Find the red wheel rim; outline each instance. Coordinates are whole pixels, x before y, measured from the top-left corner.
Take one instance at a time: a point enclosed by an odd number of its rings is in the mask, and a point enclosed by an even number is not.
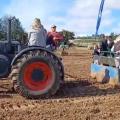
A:
[[[50,67],[44,62],[34,62],[29,64],[25,67],[24,71],[23,80],[26,86],[31,90],[35,91],[39,91],[47,89],[49,85],[50,86],[52,84],[54,79],[53,79],[54,77],[52,76],[54,76],[52,71]],[[43,72],[44,76],[44,78],[43,78],[41,82],[41,80],[36,82],[36,81],[33,80],[31,75],[35,69],[38,69]]]

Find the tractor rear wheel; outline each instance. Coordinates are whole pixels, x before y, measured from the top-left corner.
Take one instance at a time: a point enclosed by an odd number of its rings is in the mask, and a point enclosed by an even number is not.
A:
[[[64,77],[64,72],[62,68],[62,64],[59,61],[57,57],[47,51],[43,50],[35,50],[33,51],[29,51],[21,56],[16,62],[13,67],[11,76],[12,78],[15,91],[19,93],[21,95],[27,98],[32,99],[43,98],[49,97],[55,94],[59,88],[60,86],[61,81],[63,81]]]

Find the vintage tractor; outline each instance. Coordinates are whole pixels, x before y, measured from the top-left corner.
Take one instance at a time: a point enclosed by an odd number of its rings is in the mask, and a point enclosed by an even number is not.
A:
[[[8,25],[7,40],[5,41],[0,41],[0,78],[5,78],[9,76],[11,78],[14,90],[18,93],[24,97],[31,99],[35,99],[43,97],[48,97],[53,95],[56,93],[60,86],[64,81],[64,69],[61,61],[55,54],[44,48],[34,46],[30,47],[23,48],[19,42],[17,41],[13,41],[11,38],[11,19],[8,20]]]

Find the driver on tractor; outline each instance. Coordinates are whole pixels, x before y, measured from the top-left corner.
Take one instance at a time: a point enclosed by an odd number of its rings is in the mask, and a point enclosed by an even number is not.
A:
[[[64,39],[64,38],[60,33],[56,31],[56,25],[52,25],[51,27],[51,31],[49,32],[48,33],[47,40],[47,44],[50,48],[52,50],[56,50],[58,46],[60,41]]]

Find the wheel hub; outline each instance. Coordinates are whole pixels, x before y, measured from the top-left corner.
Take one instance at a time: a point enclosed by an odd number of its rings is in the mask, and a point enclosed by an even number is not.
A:
[[[26,66],[24,70],[24,74],[23,79],[26,85],[29,89],[37,91],[46,89],[51,85],[52,85],[54,78],[53,79],[54,75],[55,74],[53,74],[51,69],[48,64],[45,63],[47,62],[41,61],[35,61],[31,63],[30,63]]]
[[[43,71],[39,69],[35,69],[35,71],[34,69],[31,75],[32,79],[34,82],[38,82],[43,81],[44,77],[44,72]]]

